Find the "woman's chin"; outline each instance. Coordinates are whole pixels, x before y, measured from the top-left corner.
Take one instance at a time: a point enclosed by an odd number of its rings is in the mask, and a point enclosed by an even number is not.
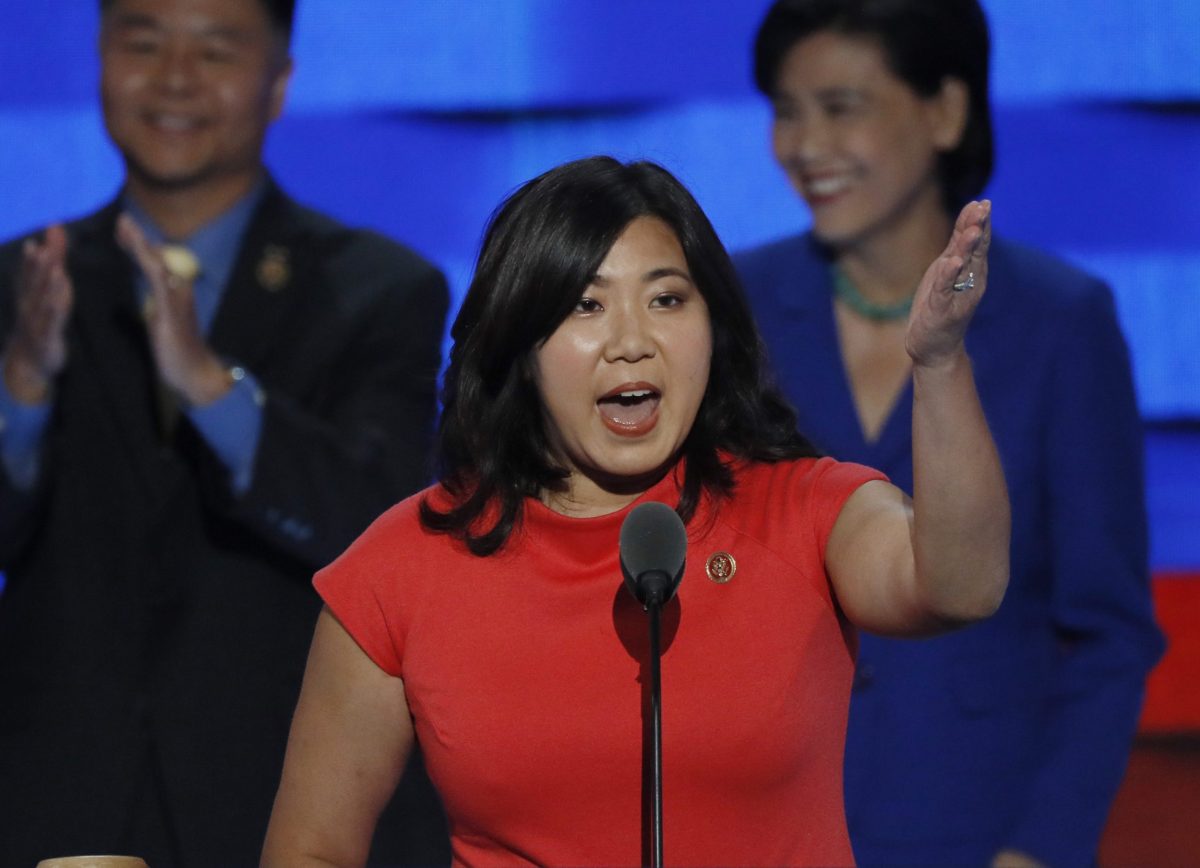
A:
[[[579,472],[587,477],[596,487],[613,494],[639,494],[654,486],[670,470],[677,458],[677,452],[666,456],[648,456],[644,458],[630,456],[595,466],[580,467]]]

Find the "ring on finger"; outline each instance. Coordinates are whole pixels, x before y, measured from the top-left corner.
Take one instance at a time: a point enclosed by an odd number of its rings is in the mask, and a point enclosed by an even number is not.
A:
[[[166,244],[159,248],[162,264],[167,275],[167,283],[169,288],[178,290],[183,284],[193,282],[200,273],[200,264],[198,259],[192,251],[185,247],[173,244]]]

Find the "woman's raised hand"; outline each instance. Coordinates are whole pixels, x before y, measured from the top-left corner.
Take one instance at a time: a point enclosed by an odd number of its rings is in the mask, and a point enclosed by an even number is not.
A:
[[[951,238],[944,251],[927,269],[915,294],[906,337],[906,349],[915,366],[935,367],[963,353],[963,341],[968,324],[985,291],[987,280],[987,254],[991,239],[990,200],[969,202],[958,215]]]

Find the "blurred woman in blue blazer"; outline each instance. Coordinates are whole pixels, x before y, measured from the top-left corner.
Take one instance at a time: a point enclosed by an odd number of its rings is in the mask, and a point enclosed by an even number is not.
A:
[[[1125,767],[1148,673],[1163,649],[1149,597],[1141,432],[1127,350],[1106,284],[1048,255],[996,237],[989,258],[988,286],[966,340],[985,410],[1004,463],[1013,516],[1011,586],[998,614],[986,622],[937,639],[908,641],[862,636],[850,719],[845,781],[848,820],[857,860],[863,865],[1093,865],[1105,819]],[[976,0],[779,0],[763,20],[755,45],[755,81],[773,105],[772,143],[777,161],[812,213],[812,230],[741,254],[738,264],[781,384],[798,410],[800,430],[835,457],[876,466],[911,494],[911,377],[904,339],[911,297],[924,270],[945,246],[959,206],[982,193],[992,169],[992,134],[988,99],[989,37],[986,19]]]

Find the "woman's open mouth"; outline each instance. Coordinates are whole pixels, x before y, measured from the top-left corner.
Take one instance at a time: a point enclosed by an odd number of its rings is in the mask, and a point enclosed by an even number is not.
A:
[[[604,424],[615,433],[624,436],[639,436],[651,431],[658,422],[658,410],[662,394],[652,386],[642,383],[625,384],[607,393],[596,402],[597,409]]]

